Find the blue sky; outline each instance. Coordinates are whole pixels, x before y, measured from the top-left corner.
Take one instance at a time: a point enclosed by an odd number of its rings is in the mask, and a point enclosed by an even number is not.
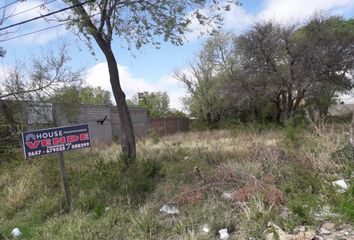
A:
[[[138,91],[168,91],[172,107],[182,109],[181,98],[187,93],[179,82],[173,78],[173,72],[177,69],[188,71],[188,64],[192,61],[193,57],[201,48],[206,37],[199,40],[196,36],[200,28],[193,24],[192,31],[186,35],[188,42],[182,46],[177,47],[167,43],[162,44],[162,48],[158,50],[151,46],[145,46],[142,50],[133,51],[134,55],[126,49],[126,45],[119,39],[114,39],[113,46],[119,66],[121,76],[122,86],[129,98]],[[354,0],[242,0],[242,7],[235,7],[229,12],[225,13],[225,21],[224,30],[240,34],[256,21],[272,19],[285,23],[305,20],[316,12],[322,11],[332,14],[338,14],[350,19],[354,14]],[[95,45],[96,53],[95,58],[90,54],[87,47],[70,32],[65,30],[63,26],[24,37],[0,43],[7,51],[6,57],[1,60],[2,68],[9,69],[19,60],[26,61],[34,53],[50,48],[55,48],[60,41],[66,41],[69,45],[73,67],[85,66],[87,71],[85,77],[87,84],[95,86],[101,86],[111,92],[105,58]],[[17,30],[7,36],[15,36],[36,30],[45,28],[56,24],[41,20],[13,29]],[[15,14],[41,4],[41,0],[27,0],[26,2],[15,4],[10,7],[8,11]],[[45,11],[38,8],[13,17],[5,22],[3,26],[37,16]],[[48,6],[57,9],[57,1]],[[0,0],[0,6],[5,5],[6,0]],[[4,77],[6,70],[0,76],[0,82]]]

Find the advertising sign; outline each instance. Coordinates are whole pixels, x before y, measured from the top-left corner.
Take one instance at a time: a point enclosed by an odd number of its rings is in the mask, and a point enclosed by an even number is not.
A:
[[[91,146],[90,140],[89,129],[87,124],[83,124],[81,125],[77,125],[62,127],[53,128],[23,132],[22,135],[23,146],[25,158],[39,156],[47,154],[55,153],[77,149],[89,147]]]

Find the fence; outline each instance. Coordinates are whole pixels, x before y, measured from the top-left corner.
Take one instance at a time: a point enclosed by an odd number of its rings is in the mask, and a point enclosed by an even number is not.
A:
[[[354,104],[352,103],[350,104],[340,104],[334,105],[329,108],[329,110],[328,114],[331,116],[338,116],[342,115],[351,114],[353,112],[354,108]]]
[[[149,129],[154,131],[160,136],[164,136],[176,133],[182,132],[189,131],[189,124],[190,122],[188,118],[168,117],[166,118],[161,118],[149,119]]]

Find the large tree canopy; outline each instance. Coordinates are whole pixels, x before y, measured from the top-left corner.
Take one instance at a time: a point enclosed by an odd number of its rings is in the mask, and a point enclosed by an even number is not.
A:
[[[105,90],[100,87],[91,87],[89,86],[83,87],[79,85],[75,85],[71,86],[67,86],[57,90],[53,97],[48,100],[69,105],[81,104],[100,105],[112,105],[110,97],[110,92]]]
[[[148,113],[149,118],[166,117],[173,114],[172,113],[172,112],[169,105],[170,102],[169,97],[166,92],[155,92],[147,93],[149,92],[145,92],[143,93],[139,93],[135,95],[130,99],[128,99],[128,105],[134,106],[138,106],[146,109]]]
[[[208,25],[211,31],[219,28],[222,21],[221,13],[226,10],[229,10],[233,1],[203,0],[183,0],[179,1],[163,0],[143,0],[135,1],[109,0],[91,1],[85,5],[78,5],[81,1],[75,0],[65,0],[69,5],[77,5],[77,7],[73,8],[73,14],[64,20],[69,22],[68,26],[71,27],[81,35],[85,36],[90,47],[93,39],[96,42],[106,57],[110,76],[110,80],[113,92],[118,109],[122,129],[121,142],[123,154],[129,157],[134,157],[136,153],[134,133],[124,93],[121,87],[116,58],[112,48],[112,44],[113,36],[116,35],[126,40],[129,48],[135,47],[139,48],[146,44],[150,43],[158,47],[161,41],[169,41],[173,44],[178,45],[182,44],[184,39],[184,35],[188,29],[189,24],[195,21],[203,25]]]
[[[205,122],[212,123],[219,120],[221,115],[225,115],[225,110],[229,113],[236,114],[244,120],[255,119],[271,120],[279,123],[290,118],[304,108],[310,112],[315,111],[323,116],[327,114],[328,109],[336,94],[350,91],[353,86],[354,52],[354,20],[348,20],[335,16],[315,16],[305,23],[285,26],[272,21],[257,23],[248,31],[238,37],[228,34],[223,34],[210,39],[191,66],[190,74],[179,74],[178,78],[184,82],[186,87],[191,94],[187,102],[187,106],[192,114]],[[207,116],[215,116],[211,119]]]

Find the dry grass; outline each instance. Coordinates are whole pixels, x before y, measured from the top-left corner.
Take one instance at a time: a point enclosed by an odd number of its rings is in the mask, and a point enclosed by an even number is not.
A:
[[[38,168],[28,165],[25,167],[19,167],[14,170],[11,174],[6,173],[2,176],[0,181],[4,184],[5,194],[4,198],[5,200],[4,204],[9,208],[15,209],[19,209],[24,207],[28,199],[32,197],[33,195],[32,189],[38,175]],[[11,178],[8,177],[11,176]]]
[[[325,126],[321,125],[319,126],[312,126],[312,132],[304,134],[304,142],[309,143],[302,145],[299,151],[302,156],[308,161],[311,166],[317,169],[322,172],[329,172],[331,173],[340,171],[343,166],[334,160],[333,154],[338,151],[344,148],[349,142],[348,133],[349,131],[338,130],[335,126]]]
[[[320,174],[339,173],[345,163],[340,163],[332,156],[347,143],[345,129],[319,127],[312,126],[309,131],[302,133],[300,145],[296,147],[286,144],[286,136],[282,130],[268,130],[259,132],[243,130],[225,130],[185,133],[158,139],[148,139],[140,140],[137,145],[138,160],[141,164],[127,176],[120,172],[120,146],[116,144],[74,152],[70,156],[67,165],[71,180],[75,207],[71,213],[64,214],[51,206],[61,201],[61,187],[60,176],[51,168],[57,168],[57,159],[42,159],[31,166],[21,162],[18,167],[8,171],[0,169],[0,201],[5,203],[0,208],[0,237],[4,228],[8,237],[8,229],[21,222],[33,231],[25,239],[117,239],[117,235],[124,239],[192,239],[218,239],[218,230],[228,227],[232,239],[237,239],[236,232],[247,237],[261,237],[267,221],[276,219],[278,205],[288,205],[288,194],[284,189],[289,188],[293,198],[298,191],[302,194],[308,191],[294,184],[299,180],[291,170],[301,163],[308,171]],[[144,171],[151,171],[151,166],[144,163],[157,162],[161,168],[158,175],[151,179],[151,185],[145,185],[147,176]],[[180,216],[166,216],[158,211],[163,204],[171,204],[180,210]],[[133,204],[128,189],[132,185],[132,192],[139,196],[140,192],[147,195],[137,204]],[[207,222],[211,227],[211,234],[203,235],[198,227]],[[224,192],[231,192],[231,199],[225,199],[221,197]],[[4,217],[5,208],[13,213],[10,218]],[[34,221],[30,215],[39,212],[40,218]],[[306,205],[305,199],[295,206]],[[285,180],[284,174],[291,177]]]

